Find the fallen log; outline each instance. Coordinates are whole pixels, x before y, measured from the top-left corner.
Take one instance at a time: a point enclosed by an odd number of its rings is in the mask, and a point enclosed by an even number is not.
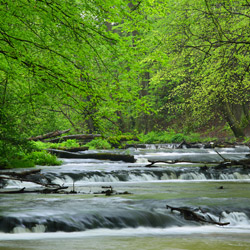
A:
[[[13,176],[24,177],[28,175],[37,174],[41,172],[41,169],[33,169],[31,170],[18,172],[16,171],[17,172],[11,171],[0,171],[0,175],[6,175]]]
[[[237,160],[232,160],[228,159],[223,156],[216,150],[214,150],[221,159],[221,161],[214,162],[202,161],[181,160],[166,160],[168,161],[160,160],[158,161],[148,160],[150,163],[144,166],[145,167],[151,168],[156,167],[155,164],[160,163],[173,164],[186,162],[200,164],[206,164],[204,165],[210,164],[214,164],[212,165],[218,164],[213,168],[219,168],[217,169],[224,168],[225,168],[229,166],[242,166],[246,168],[250,168],[250,158],[248,158]]]
[[[250,167],[250,158],[247,158],[239,160],[231,160],[224,157],[217,151],[215,150],[216,153],[222,158],[223,162],[219,163],[215,168],[224,168],[230,166],[237,166]]]
[[[127,149],[132,147],[133,148],[140,149],[141,148],[142,149],[146,149],[146,145],[144,144],[126,144],[124,147],[124,149]]]
[[[115,154],[109,153],[84,153],[82,154],[64,151],[63,150],[49,149],[48,152],[54,154],[58,157],[60,158],[77,159],[95,159],[102,160],[121,161],[133,163],[135,162],[135,160],[134,156],[130,155]]]
[[[186,208],[180,208],[174,207],[167,205],[166,204],[166,208],[171,210],[172,213],[172,211],[176,211],[180,212],[181,215],[183,215],[184,219],[189,220],[193,220],[193,221],[206,223],[215,224],[221,226],[225,226],[230,224],[230,222],[222,223],[223,222],[218,222],[214,221],[210,216],[208,221],[204,216],[197,213],[196,212]]]
[[[77,147],[69,148],[59,147],[55,149],[60,150],[61,150],[69,152],[74,152],[85,151],[89,149],[89,147],[85,147],[81,146],[83,147]]]
[[[56,137],[66,133],[70,131],[70,129],[65,130],[59,131],[59,130],[47,133],[47,134],[37,136],[28,138],[28,140],[36,141],[40,141],[38,140],[42,141],[46,139]]]
[[[39,193],[48,194],[55,193],[59,193],[59,191],[69,188],[65,186],[59,186],[61,187],[53,188],[49,188],[33,190],[26,190],[25,187],[19,190],[14,190],[0,191],[0,194],[15,194],[32,193]]]
[[[172,164],[181,163],[188,163],[186,162],[190,163],[203,164],[220,164],[223,162],[214,162],[198,161],[182,160],[170,160],[166,161],[160,160],[158,161],[148,160],[150,163],[144,166],[145,167],[151,168],[156,167],[158,167],[154,165],[158,163]]]
[[[56,188],[60,187],[60,185],[52,183],[43,175],[41,173],[40,175],[41,169],[33,169],[35,170],[21,171],[23,172],[17,171],[0,171],[0,181],[3,180],[13,180],[23,182],[29,182],[40,185],[40,186],[49,187],[56,187]]]
[[[0,194],[15,194],[24,193],[25,191],[24,192],[25,188],[25,187],[19,190],[4,191],[1,191]]]
[[[105,190],[103,190],[98,192],[94,192],[94,194],[101,194],[99,195],[105,194],[106,196],[117,195],[124,195],[133,194],[127,191],[121,192],[116,192],[113,188],[112,186],[102,186],[103,189],[107,189]]]
[[[26,190],[26,188],[25,187],[21,189],[17,190],[8,190],[0,191],[0,194],[10,194],[31,193],[43,193],[47,194],[52,193],[60,193],[58,192],[64,189],[67,189],[68,187],[50,182],[44,175],[40,174],[41,170],[42,169],[32,169],[34,170],[22,171],[0,171],[0,183],[2,179],[3,180],[13,180],[23,182],[29,182],[40,185],[42,187],[38,187],[38,189],[32,190]]]
[[[0,176],[0,180],[14,180],[22,182],[29,182],[39,185],[47,187],[51,187],[56,186],[56,187],[60,186],[60,185],[52,183],[48,183],[47,180],[47,178],[44,182],[30,179],[31,178],[16,177]]]
[[[63,137],[55,138],[50,140],[46,140],[46,142],[56,143],[64,141],[71,139],[84,140],[92,139],[97,138],[102,136],[99,134],[74,134],[76,135],[61,136]]]

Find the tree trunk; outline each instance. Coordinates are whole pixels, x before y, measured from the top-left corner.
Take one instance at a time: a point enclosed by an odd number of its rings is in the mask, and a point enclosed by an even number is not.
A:
[[[231,107],[230,107],[228,102],[225,102],[223,108],[223,113],[225,118],[236,138],[241,138],[245,136],[244,133],[243,129],[240,124],[240,121],[238,121],[232,111]]]

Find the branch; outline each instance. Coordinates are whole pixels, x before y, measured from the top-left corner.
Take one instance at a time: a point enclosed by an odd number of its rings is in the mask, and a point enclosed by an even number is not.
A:
[[[214,150],[224,161],[224,162],[231,161],[225,158],[216,150]]]
[[[68,130],[58,131],[59,130],[51,132],[50,132],[46,134],[33,137],[28,138],[28,140],[36,141],[41,140],[39,141],[46,139],[56,137],[66,133],[70,131],[70,129],[66,129]]]
[[[221,226],[229,225],[231,223],[229,222],[223,223],[214,221],[209,215],[209,219],[211,220],[206,219],[204,216],[197,213],[191,210],[184,208],[180,208],[174,207],[167,205],[166,204],[166,208],[171,210],[172,213],[172,211],[176,211],[180,212],[180,214],[184,216],[184,219],[188,220],[192,220],[194,221],[207,223],[214,224]]]

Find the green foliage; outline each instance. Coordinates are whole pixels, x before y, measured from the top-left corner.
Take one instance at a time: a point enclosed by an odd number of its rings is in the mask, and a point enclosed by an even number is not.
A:
[[[32,141],[33,146],[35,149],[41,151],[39,150],[44,150],[50,148],[52,143],[47,143],[40,141]]]
[[[173,130],[169,130],[171,131],[158,132],[152,131],[147,134],[141,134],[140,137],[140,141],[144,143],[179,143],[183,141],[190,143],[200,142],[211,141],[215,140],[215,138],[209,138],[211,137],[203,138],[201,137],[199,133],[188,133],[190,134],[177,133]]]
[[[25,157],[25,160],[32,162],[36,165],[50,165],[48,166],[61,165],[62,163],[62,161],[58,160],[56,156],[51,154],[46,151],[34,151],[36,152],[32,152]]]
[[[29,159],[19,157],[19,158],[2,161],[0,163],[1,165],[0,166],[5,169],[12,168],[31,168],[35,166],[35,163],[34,162],[29,160]]]
[[[40,142],[35,142],[24,140],[20,141],[20,139],[13,140],[13,137],[12,140],[0,140],[0,168],[30,168],[36,165],[59,165],[62,163],[55,156],[50,154],[44,150],[48,147],[48,144]]]
[[[99,138],[96,138],[86,144],[85,146],[89,147],[89,149],[111,149],[111,145],[110,144],[107,140]]]
[[[90,133],[113,134],[119,136],[111,137],[107,141],[113,146],[120,146],[124,140],[133,141],[133,138],[122,138],[120,134],[130,133],[135,130],[148,134],[142,137],[145,142],[174,142],[198,140],[198,135],[190,135],[191,131],[201,128],[211,120],[220,119],[227,124],[237,138],[244,136],[243,128],[249,126],[250,85],[249,60],[250,28],[249,24],[250,6],[245,0],[233,1],[198,1],[194,0],[142,1],[118,0],[105,1],[97,0],[82,1],[74,0],[34,1],[23,0],[19,1],[5,1],[0,6],[0,15],[3,20],[0,24],[0,145],[1,165],[8,165],[11,159],[18,159],[22,153],[27,154],[31,150],[25,139],[31,136],[69,128],[74,133]],[[173,131],[158,133],[149,131],[164,131],[166,127],[176,128],[188,126],[188,132],[177,133]],[[50,147],[75,147],[74,141],[64,144],[55,144],[39,145],[40,149]],[[95,147],[109,147],[100,141],[94,141]]]
[[[11,157],[9,157],[1,158],[0,163],[0,169],[3,168],[31,168],[35,166],[36,165],[47,165],[51,166],[56,165],[60,165],[63,163],[59,160],[58,160],[56,156],[49,153],[43,150],[44,151],[38,151],[26,152],[19,150],[14,156],[12,153]]]
[[[107,138],[108,142],[114,147],[118,147],[123,145],[122,144],[124,141],[125,143],[131,141],[129,142],[134,142],[135,139],[137,139],[136,136],[129,134],[123,134],[121,135],[111,136]]]
[[[76,147],[80,147],[80,145],[77,141],[76,139],[68,139],[68,140],[55,144],[57,143],[53,143],[52,145],[52,148],[56,148],[57,146],[60,147],[71,148]]]
[[[51,148],[55,149],[60,148],[71,148],[80,147],[80,144],[76,141],[78,140],[72,139],[71,139],[58,143],[53,143],[38,141],[34,141],[32,142],[34,146],[37,150],[42,150]]]
[[[243,143],[249,144],[250,141],[250,137],[245,137]]]

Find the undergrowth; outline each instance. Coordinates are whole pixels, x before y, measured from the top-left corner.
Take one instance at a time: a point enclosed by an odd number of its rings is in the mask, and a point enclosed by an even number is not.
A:
[[[94,139],[86,144],[85,146],[90,148],[88,149],[110,149],[112,148],[110,143],[105,139],[97,138]]]

